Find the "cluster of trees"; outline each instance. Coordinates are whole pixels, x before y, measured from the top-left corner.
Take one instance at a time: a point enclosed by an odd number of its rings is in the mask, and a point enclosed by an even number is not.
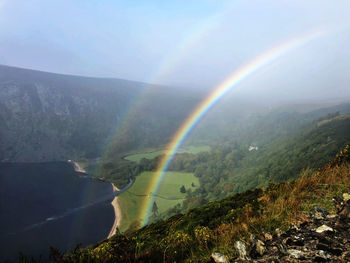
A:
[[[231,194],[242,192],[249,189],[266,186],[271,182],[283,181],[293,179],[305,168],[317,169],[323,165],[350,141],[350,118],[346,115],[341,115],[337,112],[333,113],[323,110],[319,110],[315,112],[303,114],[294,112],[276,111],[261,117],[251,117],[255,120],[248,125],[239,127],[231,136],[227,136],[222,142],[218,141],[209,143],[212,147],[211,152],[202,152],[197,154],[185,153],[177,154],[170,165],[168,169],[172,171],[190,172],[199,178],[200,185],[194,191],[187,189],[178,189],[182,192],[185,190],[187,198],[182,205],[178,205],[162,215],[154,212],[154,219],[165,217],[184,211],[211,201],[221,199]],[[109,159],[101,164],[100,169],[105,178],[121,185],[126,184],[130,176],[136,176],[144,171],[154,171],[157,167],[158,161],[162,156],[152,159],[143,159],[138,163],[129,162],[121,158]],[[249,151],[250,145],[259,146],[258,150]]]
[[[138,175],[145,171],[153,171],[156,169],[160,156],[153,159],[147,159],[145,158],[141,159],[139,163],[131,162],[126,160],[122,157],[111,160],[102,160],[100,164],[97,169],[97,177],[110,181],[121,187],[125,186],[129,182],[129,178],[133,178]]]
[[[289,180],[294,179],[303,169],[307,168],[316,169],[321,167],[326,163],[350,141],[350,116],[345,114],[343,118],[337,114],[327,116],[332,118],[320,127],[319,122],[325,120],[324,118],[302,127],[286,136],[282,136],[274,140],[261,145],[257,151],[249,151],[245,144],[241,144],[237,142],[228,143],[215,148],[210,152],[205,152],[195,155],[186,153],[182,154],[177,154],[169,168],[169,170],[192,172],[199,178],[200,186],[195,191],[187,190],[187,197],[182,206],[178,206],[167,212],[166,217],[174,213],[182,212],[210,201],[221,199],[231,194],[241,192],[250,189],[267,186],[269,183]]]
[[[328,108],[302,113],[303,107],[299,105],[295,108],[278,108],[271,111],[244,103],[232,109],[232,104],[224,106],[210,112],[187,139],[187,143],[197,143],[218,146],[222,148],[236,148],[238,142],[238,148],[246,150],[251,144],[261,146],[283,137],[287,138],[292,133],[320,118],[328,119],[343,113],[350,112],[350,104],[344,104]],[[126,182],[132,169],[135,176],[141,171],[151,171],[155,169],[155,160],[151,161],[144,159],[136,167],[132,167],[128,164],[124,164],[123,155],[132,150],[148,147],[157,147],[166,144],[194,106],[199,97],[191,96],[183,102],[184,98],[171,91],[160,93],[154,91],[150,96],[156,100],[147,100],[139,107],[137,112],[131,112],[128,116],[128,122],[118,131],[117,135],[111,138],[107,152],[102,159],[100,167],[96,173],[98,177],[103,177],[114,182]],[[188,160],[194,158],[187,154],[185,162],[178,161],[173,162],[170,169],[180,171],[191,171],[192,164]],[[241,157],[226,157],[234,162],[239,161]],[[173,99],[171,101],[167,100],[170,95]],[[229,167],[234,166],[230,163]],[[138,114],[141,110],[142,114]],[[204,154],[201,158],[205,158]]]

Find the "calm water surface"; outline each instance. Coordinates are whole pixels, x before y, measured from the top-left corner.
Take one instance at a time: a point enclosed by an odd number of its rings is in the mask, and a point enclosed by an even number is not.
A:
[[[0,164],[0,262],[9,259],[17,261],[19,252],[32,256],[37,259],[42,255],[45,262],[48,259],[50,245],[62,251],[75,248],[77,244],[87,245],[98,242],[107,236],[113,224],[114,218],[114,210],[110,203],[113,198],[111,184],[88,178],[79,177],[73,168],[71,163],[63,162],[26,164],[20,163]]]

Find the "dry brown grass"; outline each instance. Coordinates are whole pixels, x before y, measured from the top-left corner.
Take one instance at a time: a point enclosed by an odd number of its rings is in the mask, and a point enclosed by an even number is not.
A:
[[[342,164],[332,167],[329,165],[325,167],[320,171],[313,173],[308,169],[302,172],[300,178],[293,182],[288,182],[281,185],[276,190],[267,193],[267,196],[262,198],[265,208],[261,220],[263,225],[272,225],[280,223],[282,226],[286,226],[299,220],[305,217],[312,207],[317,205],[332,210],[333,205],[331,201],[333,196],[341,195],[344,191],[349,191],[350,187],[350,168],[348,164]]]
[[[256,234],[260,234],[264,231],[273,231],[277,228],[284,229],[288,227],[292,224],[297,224],[306,220],[309,213],[312,207],[318,206],[328,210],[330,212],[335,212],[331,199],[335,196],[340,196],[345,192],[350,192],[350,166],[349,162],[338,162],[337,157],[322,169],[314,173],[309,169],[304,170],[298,179],[292,182],[288,182],[266,189],[264,195],[258,199],[261,209],[259,212],[253,211],[250,205],[245,206],[241,213],[230,223],[223,223],[214,231],[213,240],[216,244],[216,247],[219,247],[229,255],[235,253],[232,248],[233,242],[239,239],[248,242],[250,233]]]

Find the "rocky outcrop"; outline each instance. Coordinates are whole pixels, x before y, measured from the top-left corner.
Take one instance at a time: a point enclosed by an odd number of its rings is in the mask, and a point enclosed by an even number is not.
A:
[[[350,224],[350,201],[345,198],[339,203],[335,202],[338,207],[338,213],[330,215],[326,210],[317,207],[312,210],[309,217],[304,219],[298,226],[294,226],[285,232],[276,231],[274,234],[262,234],[263,241],[258,242],[256,237],[251,238],[251,243],[254,244],[250,249],[249,258],[243,259],[241,255],[230,262],[323,262],[350,262],[350,234],[349,230]]]
[[[227,256],[224,255],[220,253],[217,252],[213,252],[211,256],[213,260],[217,263],[229,263]]]

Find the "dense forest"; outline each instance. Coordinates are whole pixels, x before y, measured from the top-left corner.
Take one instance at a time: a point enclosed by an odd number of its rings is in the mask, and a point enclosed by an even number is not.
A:
[[[244,129],[242,125],[231,137],[226,137],[223,143],[221,137],[210,141],[211,151],[196,153],[177,153],[168,170],[193,173],[199,180],[200,185],[194,190],[186,189],[186,198],[183,202],[163,213],[151,216],[153,221],[168,217],[177,213],[183,212],[211,201],[222,199],[229,195],[260,187],[265,187],[272,182],[279,182],[293,179],[305,168],[316,170],[321,167],[346,144],[350,141],[350,116],[342,113],[350,112],[348,103],[340,106],[303,113],[279,109],[268,113],[263,117],[251,116],[251,122]],[[139,162],[130,162],[121,157],[107,160],[103,160],[98,174],[103,174],[105,179],[121,184],[127,183],[129,177],[136,177],[144,171],[155,171],[161,155],[151,159],[142,158]]]
[[[191,189],[187,192],[187,198],[183,203],[182,207],[178,207],[171,209],[165,217],[203,204],[209,201],[218,200],[223,198],[231,194],[242,192],[251,189],[265,187],[272,182],[279,182],[294,179],[304,169],[308,168],[312,170],[316,170],[321,167],[333,156],[350,141],[350,115],[340,115],[336,116],[326,116],[332,119],[321,119],[307,126],[294,132],[288,136],[279,138],[269,143],[264,144],[256,148],[249,148],[236,141],[229,144],[216,147],[210,152],[204,152],[196,155],[185,153],[177,155],[168,170],[192,172],[199,178],[200,183],[200,187],[192,192]]]

